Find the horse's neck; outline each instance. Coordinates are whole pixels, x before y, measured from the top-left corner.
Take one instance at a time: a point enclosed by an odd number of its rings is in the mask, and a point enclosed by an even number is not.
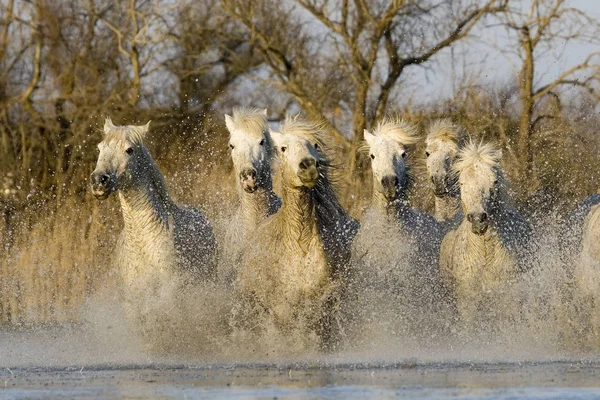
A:
[[[242,190],[241,193],[241,198],[240,213],[243,225],[243,229],[254,230],[259,224],[261,222],[276,211],[278,199],[270,187],[266,189],[260,188],[255,193],[247,193]]]
[[[282,225],[284,236],[293,243],[297,243],[306,252],[312,240],[318,235],[318,225],[314,189],[299,188],[289,188],[284,185],[283,191],[282,206],[280,211],[283,224]]]
[[[435,216],[436,220],[441,221],[446,221],[451,219],[459,212],[460,206],[460,197],[456,194],[449,194],[442,197],[435,196]]]
[[[486,232],[482,235],[478,235],[472,232],[470,223],[468,221],[464,220],[462,224],[462,228],[464,232],[466,243],[468,247],[466,254],[478,264],[482,262],[487,265],[504,262],[507,256],[507,250],[495,226],[490,224]]]
[[[126,238],[130,241],[151,241],[155,240],[160,236],[166,234],[172,229],[170,220],[175,206],[168,195],[163,183],[150,180],[146,184],[137,186],[126,190],[120,191],[119,195],[123,214]]]
[[[381,215],[385,216],[388,222],[394,222],[403,225],[406,217],[410,210],[410,205],[407,196],[403,193],[397,200],[390,202],[386,199],[384,195],[375,190],[373,190],[372,207]]]

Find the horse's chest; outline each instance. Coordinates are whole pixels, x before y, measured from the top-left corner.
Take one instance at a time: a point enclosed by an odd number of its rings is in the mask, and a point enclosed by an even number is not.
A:
[[[580,292],[589,295],[597,296],[598,291],[600,288],[600,204],[592,208],[585,221],[582,245],[582,251],[574,273],[574,277]]]
[[[502,283],[510,277],[514,269],[511,260],[511,258],[496,232],[490,230],[485,235],[475,235],[470,232],[464,231],[463,240],[457,243],[455,256],[458,262],[455,263],[458,281],[468,286],[473,285],[495,286]]]
[[[583,252],[585,256],[597,261],[600,262],[600,205],[598,205],[593,207],[588,216],[584,225],[583,246]]]
[[[329,281],[329,268],[323,246],[320,240],[316,238],[307,243],[303,247],[297,246],[284,257],[279,260],[278,271],[278,285],[287,296],[301,296],[312,295],[319,292]]]
[[[163,281],[168,280],[170,275],[173,271],[176,260],[176,254],[173,241],[172,236],[168,231],[164,231],[155,230],[141,234],[133,234],[126,230],[123,234],[123,240],[119,263],[122,277],[126,286],[140,285],[145,286],[158,284]]]

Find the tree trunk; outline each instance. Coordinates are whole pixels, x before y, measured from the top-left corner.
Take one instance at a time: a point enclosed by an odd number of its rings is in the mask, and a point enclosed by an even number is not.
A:
[[[362,84],[357,89],[356,100],[353,117],[353,136],[351,140],[351,160],[352,164],[349,170],[349,176],[350,182],[359,182],[358,186],[354,185],[353,190],[358,189],[358,199],[369,198],[372,177],[370,171],[370,163],[367,155],[362,152],[358,151],[361,143],[364,139],[364,131],[367,127],[366,108],[366,101],[368,90],[368,84]]]
[[[525,55],[519,77],[521,110],[519,121],[518,141],[517,145],[518,153],[518,178],[525,196],[531,194],[537,187],[533,162],[533,157],[531,145],[532,127],[532,122],[534,103],[533,94],[534,72],[534,62],[533,47],[527,30],[524,36],[522,43]]]

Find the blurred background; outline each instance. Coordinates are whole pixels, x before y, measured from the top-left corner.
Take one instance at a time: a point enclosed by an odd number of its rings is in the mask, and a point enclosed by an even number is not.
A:
[[[235,106],[266,108],[274,125],[290,112],[325,121],[348,170],[340,193],[342,202],[358,218],[371,195],[369,161],[357,151],[363,132],[385,116],[397,114],[419,125],[424,133],[431,119],[449,118],[466,129],[474,138],[497,141],[504,150],[504,165],[517,207],[536,221],[548,221],[547,216],[563,217],[580,200],[597,191],[599,180],[600,3],[593,0],[25,0],[0,0],[0,325],[25,326],[76,321],[87,296],[112,277],[111,254],[121,226],[120,208],[115,195],[103,203],[93,199],[88,190],[88,177],[94,166],[104,118],[109,115],[116,124],[142,124],[152,120],[147,143],[176,200],[201,207],[220,232],[237,200],[223,116]],[[428,211],[433,203],[423,177],[422,144],[413,151],[415,183],[413,204]]]

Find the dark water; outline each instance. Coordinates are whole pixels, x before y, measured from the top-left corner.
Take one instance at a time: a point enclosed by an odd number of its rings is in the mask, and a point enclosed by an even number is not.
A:
[[[285,399],[289,398],[310,399],[360,399],[364,398],[445,399],[587,399],[600,398],[600,364],[560,362],[549,363],[451,364],[413,364],[409,362],[391,365],[337,364],[308,365],[304,364],[278,365],[196,366],[188,365],[116,366],[76,367],[49,369],[32,368],[20,369],[4,369],[0,374],[0,398],[157,398],[178,398]]]

